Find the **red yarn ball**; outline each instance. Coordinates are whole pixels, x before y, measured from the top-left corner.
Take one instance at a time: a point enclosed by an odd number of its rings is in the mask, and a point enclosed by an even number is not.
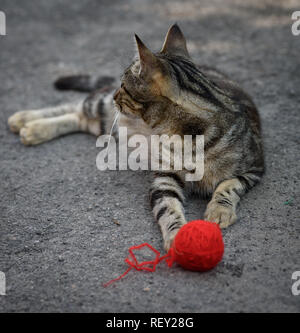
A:
[[[222,259],[224,251],[224,245],[221,231],[219,225],[215,223],[201,220],[196,220],[187,223],[180,229],[176,236],[169,252],[172,257],[172,261],[175,261],[184,268],[193,271],[206,271],[215,267]]]

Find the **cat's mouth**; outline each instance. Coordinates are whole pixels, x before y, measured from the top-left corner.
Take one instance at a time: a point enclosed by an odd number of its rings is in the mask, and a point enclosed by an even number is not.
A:
[[[133,113],[129,107],[123,104],[123,105],[118,103],[115,101],[114,100],[114,105],[117,109],[118,110],[123,114],[130,118],[135,118],[135,119],[139,117],[134,113]]]
[[[135,101],[127,90],[126,90],[124,86],[122,86],[115,92],[113,97],[115,106],[120,110],[120,112],[131,118],[139,118],[140,116],[141,110],[143,109],[143,105]]]

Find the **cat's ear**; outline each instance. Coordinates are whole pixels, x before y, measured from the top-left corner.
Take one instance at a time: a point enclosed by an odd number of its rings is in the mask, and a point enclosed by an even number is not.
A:
[[[140,73],[138,74],[149,72],[152,68],[152,70],[156,68],[158,63],[158,61],[155,55],[150,51],[136,34],[135,33],[135,38],[137,46],[138,54],[140,61]]]
[[[177,24],[173,24],[169,29],[166,35],[164,43],[162,48],[161,53],[166,53],[184,56],[189,58],[189,55],[187,49],[185,37]]]

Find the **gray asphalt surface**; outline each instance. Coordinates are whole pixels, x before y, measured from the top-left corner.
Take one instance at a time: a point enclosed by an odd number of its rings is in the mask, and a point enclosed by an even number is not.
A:
[[[143,0],[122,1],[70,0],[32,1],[0,0],[0,9],[7,14],[7,37],[0,36],[0,105],[1,109],[0,136],[0,270],[6,274],[7,285],[6,296],[0,296],[0,312],[95,312],[300,312],[300,296],[292,296],[292,272],[300,270],[299,213],[299,168],[300,36],[296,37],[291,34],[291,12],[300,9],[299,1],[259,0],[149,1]],[[137,33],[154,50],[159,50],[169,25],[178,21],[188,40],[188,47],[194,59],[200,63],[216,66],[240,82],[254,99],[260,110],[263,126],[267,171],[261,184],[246,195],[240,206],[238,223],[223,232],[225,247],[224,260],[213,270],[206,273],[188,272],[175,265],[172,269],[161,263],[155,273],[131,272],[124,279],[105,289],[102,284],[124,272],[127,267],[124,262],[129,246],[147,242],[163,252],[160,230],[153,220],[148,201],[148,187],[151,181],[150,173],[127,171],[98,172],[95,162],[99,150],[95,145],[95,138],[84,134],[70,135],[36,147],[24,147],[17,136],[9,132],[6,119],[16,111],[52,105],[82,97],[75,93],[61,93],[54,90],[51,84],[58,76],[73,73],[97,73],[119,77],[123,68],[129,64],[134,53],[133,32]],[[186,207],[188,220],[202,218],[207,201],[192,197]]]

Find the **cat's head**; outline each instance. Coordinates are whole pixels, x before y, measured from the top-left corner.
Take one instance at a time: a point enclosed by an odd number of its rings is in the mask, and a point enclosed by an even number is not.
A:
[[[173,79],[169,62],[174,58],[189,59],[189,56],[186,45],[186,40],[177,24],[171,26],[165,38],[161,51],[157,53],[151,52],[140,39],[136,34],[135,37],[137,48],[137,57],[129,67],[123,73],[121,81],[121,87],[114,93],[114,100],[121,112],[129,116],[140,117],[145,108],[150,103],[158,102],[163,98],[168,98],[174,94],[176,90],[176,85]]]

